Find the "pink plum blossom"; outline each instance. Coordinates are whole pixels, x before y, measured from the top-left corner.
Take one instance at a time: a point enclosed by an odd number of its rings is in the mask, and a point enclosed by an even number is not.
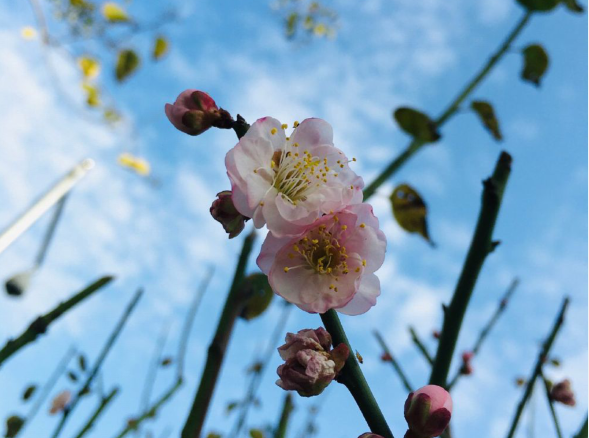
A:
[[[270,116],[256,121],[233,149],[228,152],[225,160],[228,174],[232,187],[234,205],[240,213],[253,219],[255,227],[260,228],[265,224],[275,236],[296,235],[322,216],[362,201],[363,180],[350,169],[347,158],[342,151],[333,146],[333,128],[323,120],[315,118],[306,119],[300,124],[295,123],[295,128],[290,138],[285,135],[286,126]]]
[[[64,390],[57,395],[52,401],[49,412],[52,415],[60,412],[64,410],[71,401],[71,392],[68,390]]]
[[[384,234],[379,228],[378,219],[374,216],[371,205],[366,204],[354,204],[337,213],[326,214],[297,236],[277,237],[271,233],[267,235],[257,261],[259,267],[268,276],[270,285],[275,293],[309,313],[323,313],[330,309],[335,309],[343,314],[356,315],[364,313],[376,304],[376,300],[380,293],[380,283],[374,272],[379,269],[385,259],[386,239]]]
[[[435,385],[427,385],[414,392],[410,393],[405,403],[404,413],[409,429],[405,435],[405,438],[432,438],[441,435],[448,425],[450,421],[452,412],[452,400],[450,395],[446,390],[439,386]]]
[[[343,367],[349,355],[349,349],[344,343],[331,350],[332,339],[330,335],[323,327],[315,330],[310,329],[300,330],[297,334],[287,333],[284,345],[278,348],[279,353],[285,363],[279,366],[277,372],[280,378],[275,384],[286,390],[295,390],[302,396],[306,397],[318,395],[334,380]]]
[[[229,123],[232,117],[225,111],[218,108],[214,100],[206,93],[198,90],[188,89],[181,93],[176,100],[174,104],[165,104],[165,111],[166,115],[172,124],[179,130],[193,136],[200,135],[212,126],[218,126],[224,128],[230,128]]]

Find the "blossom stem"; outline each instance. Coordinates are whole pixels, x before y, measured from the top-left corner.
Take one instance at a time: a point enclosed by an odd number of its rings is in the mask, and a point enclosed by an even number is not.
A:
[[[558,438],[563,438],[562,432],[556,411],[554,406],[554,402],[551,396],[551,385],[546,378],[541,369],[540,376],[542,380],[543,384],[545,388],[545,392],[547,400]]]
[[[360,368],[339,318],[337,312],[332,309],[320,315],[322,321],[332,338],[334,347],[342,343],[346,344],[350,351],[348,358],[337,380],[346,386],[354,398],[368,425],[372,432],[380,435],[384,438],[394,438],[394,437],[370,389]]]
[[[76,436],[75,438],[82,438],[87,432],[91,430],[94,425],[96,421],[108,406],[114,399],[119,392],[119,388],[115,387],[106,397],[102,397],[101,401],[92,415],[84,426]]]
[[[517,406],[507,437],[508,438],[512,438],[514,435],[523,411],[532,393],[536,380],[541,374],[543,365],[547,357],[559,331],[563,324],[565,315],[569,302],[568,296],[563,302],[561,308],[552,328],[550,333],[543,344],[530,377],[527,381],[525,390],[523,395]]]
[[[290,417],[291,412],[294,410],[294,406],[292,398],[292,393],[288,392],[285,395],[280,417],[279,422],[274,434],[274,438],[285,438]]]
[[[235,121],[232,122],[232,127],[236,134],[239,140],[240,139],[241,139],[249,129],[251,127],[250,126],[241,115],[238,114]]]
[[[63,429],[68,419],[77,406],[83,395],[90,387],[95,378],[98,374],[103,363],[118,337],[132,312],[136,306],[143,293],[143,289],[139,289],[135,294],[125,309],[117,324],[104,345],[99,356],[80,389],[74,396],[66,411],[64,409],[60,422],[52,434],[52,438],[56,438]]]
[[[387,361],[389,361],[398,375],[401,381],[408,392],[413,392],[412,385],[410,384],[406,375],[388,347],[384,339],[378,330],[374,330],[373,333],[385,354],[387,355]]]
[[[240,292],[240,286],[245,275],[245,271],[248,259],[252,249],[255,238],[255,231],[252,231],[244,240],[243,245],[232,283],[220,317],[214,337],[209,346],[206,362],[195,398],[182,432],[182,438],[199,438],[221,368],[229,340],[235,323],[245,304],[245,299]]]
[[[435,125],[439,128],[453,116],[456,114],[460,106],[493,69],[498,62],[509,50],[513,42],[525,27],[532,15],[532,11],[527,11],[508,35],[499,47],[497,51],[492,55],[482,68],[471,80],[435,121]],[[427,144],[414,138],[407,148],[388,165],[375,180],[364,189],[364,200],[368,199],[375,193],[378,188],[392,176],[416,153]]]
[[[512,158],[508,153],[502,152],[497,162],[492,176],[483,182],[484,186],[481,209],[472,241],[450,304],[444,311],[444,321],[430,378],[430,383],[447,388],[447,379],[451,362],[463,320],[479,274],[485,260],[499,242],[492,242],[493,232],[499,211],[504,190],[510,174]]]
[[[67,300],[61,303],[47,314],[40,316],[33,321],[26,330],[19,337],[9,340],[0,351],[0,365],[19,350],[37,339],[40,335],[45,333],[51,324],[82,301],[89,297],[112,281],[114,277],[110,276],[105,276],[94,282]]]
[[[419,337],[417,333],[414,328],[410,325],[409,330],[410,334],[413,342],[421,353],[427,362],[431,365],[433,365],[433,359],[431,355]]]
[[[519,284],[519,278],[514,278],[498,305],[496,310],[485,326],[481,331],[475,344],[472,350],[473,358],[478,354],[480,349],[488,335],[506,308],[508,302]],[[458,370],[448,385],[448,390],[451,390],[463,374]]]

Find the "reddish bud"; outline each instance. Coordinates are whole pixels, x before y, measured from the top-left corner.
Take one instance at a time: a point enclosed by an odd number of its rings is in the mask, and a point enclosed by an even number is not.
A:
[[[365,433],[358,437],[359,438],[384,438],[380,435],[369,432],[367,433]]]
[[[217,194],[217,199],[211,204],[210,212],[213,218],[222,224],[223,228],[229,235],[230,239],[235,237],[241,233],[245,226],[245,222],[250,219],[237,212],[232,200],[232,191],[223,191]]]
[[[432,335],[435,339],[439,339],[440,337],[440,332],[436,330],[435,329],[432,333]]]
[[[462,365],[461,370],[460,372],[465,375],[471,375],[473,372],[473,368],[471,364],[471,359],[473,358],[474,354],[469,351],[465,351],[467,352],[463,352],[462,357],[463,364]]]
[[[201,134],[213,126],[227,129],[231,127],[232,119],[230,115],[224,110],[218,108],[215,102],[207,93],[192,89],[188,89],[181,93],[176,100],[174,104],[165,104],[165,111],[166,115],[172,124],[179,130],[190,135],[196,136]]]
[[[280,355],[286,362],[278,367],[277,372],[280,378],[276,384],[286,390],[295,390],[300,395],[306,397],[318,395],[335,379],[345,364],[350,352],[344,343],[331,350],[331,337],[327,331],[321,328],[315,330],[309,329],[299,331],[297,334],[287,333],[285,344],[278,348]]]
[[[392,357],[389,353],[385,352],[381,355],[381,360],[384,362],[390,362],[392,361]]]
[[[405,403],[404,413],[409,429],[405,435],[405,438],[430,438],[440,436],[450,422],[452,410],[452,400],[450,394],[444,389],[435,385],[427,385],[414,392],[410,393]]]
[[[575,406],[576,404],[574,393],[572,390],[570,380],[566,378],[565,380],[554,385],[551,390],[550,395],[553,401],[559,402],[568,406]]]

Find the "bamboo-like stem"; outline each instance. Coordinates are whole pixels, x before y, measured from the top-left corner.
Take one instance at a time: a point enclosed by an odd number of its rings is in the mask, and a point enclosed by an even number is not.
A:
[[[388,347],[381,334],[376,330],[374,330],[373,333],[379,344],[380,344],[381,348],[388,357],[388,361],[389,361],[399,377],[405,388],[409,392],[413,392],[412,385],[410,384],[406,375]]]
[[[86,379],[78,392],[74,396],[66,411],[65,409],[58,425],[52,434],[52,438],[56,438],[63,429],[68,419],[77,406],[83,394],[90,389],[90,386],[95,378],[98,374],[103,363],[118,337],[132,312],[136,306],[144,290],[139,289],[135,294],[125,309],[120,319],[104,345],[94,365],[88,374]]]
[[[587,438],[588,436],[588,417],[587,414],[584,423],[581,427],[579,431],[575,436],[574,438]]]
[[[96,409],[83,427],[80,431],[74,438],[82,438],[86,433],[90,431],[96,422],[96,421],[108,406],[112,402],[119,392],[119,388],[115,387],[107,396],[101,398],[101,400]]]
[[[505,187],[510,174],[512,158],[508,153],[502,151],[491,177],[484,181],[484,188],[482,196],[482,204],[476,227],[467,256],[450,304],[445,310],[443,326],[430,378],[430,383],[447,388],[447,379],[452,359],[463,320],[479,274],[486,258],[493,250],[497,243],[492,241],[493,232],[499,211]]]
[[[430,354],[425,345],[421,340],[418,335],[414,328],[411,325],[409,328],[410,335],[414,344],[428,363],[433,366],[433,359]]]
[[[61,303],[48,313],[35,319],[21,335],[14,339],[9,340],[0,351],[0,366],[10,357],[22,348],[34,341],[41,335],[45,333],[50,325],[75,306],[89,297],[112,281],[114,277],[110,276],[105,276],[94,282],[67,300]]]
[[[320,411],[321,406],[324,404],[328,394],[329,394],[329,386],[321,395],[315,398],[315,402],[310,408],[305,423],[298,434],[298,438],[309,438],[317,433],[316,428],[315,421]]]
[[[284,307],[281,315],[268,342],[265,353],[260,361],[260,368],[252,373],[252,375],[246,396],[241,405],[241,410],[238,418],[231,432],[230,436],[234,438],[238,438],[244,425],[245,425],[250,406],[255,401],[257,392],[260,386],[264,372],[272,357],[276,352],[277,345],[281,337],[284,336],[284,329],[292,308],[290,303],[284,301]]]
[[[282,408],[281,413],[278,424],[275,430],[274,438],[285,438],[286,436],[288,426],[291,413],[294,409],[294,406],[291,392],[285,394]]]
[[[527,11],[501,44],[497,50],[490,58],[481,69],[458,94],[455,98],[435,121],[435,125],[439,128],[451,118],[458,110],[460,106],[493,69],[498,62],[509,50],[513,42],[525,27],[532,15],[532,11]],[[364,200],[368,199],[375,193],[378,188],[392,176],[412,157],[424,146],[427,144],[415,139],[413,139],[407,148],[386,167],[364,190]]]
[[[132,431],[139,430],[142,423],[148,419],[155,417],[159,409],[172,398],[175,393],[180,389],[183,383],[183,377],[184,363],[190,332],[198,309],[214,273],[214,269],[211,267],[203,279],[195,296],[186,315],[178,346],[178,350],[176,358],[177,376],[171,387],[149,406],[146,407],[138,417],[127,423],[120,433],[115,438],[122,438]]]
[[[547,400],[557,435],[558,438],[563,438],[562,432],[556,411],[554,406],[554,402],[551,396],[551,385],[544,375],[542,369],[540,372],[540,376],[545,389],[545,392]]]
[[[252,249],[255,238],[255,231],[252,231],[244,240],[243,245],[231,286],[220,317],[214,337],[209,346],[206,363],[202,373],[201,380],[185,425],[182,432],[182,438],[199,438],[220,371],[231,334],[236,320],[243,308],[247,297],[242,296],[240,287],[243,280],[248,259]]]
[[[472,350],[471,351],[474,358],[478,354],[482,346],[488,335],[497,322],[500,317],[505,310],[509,301],[519,284],[519,278],[514,278],[501,300],[500,300],[496,310],[490,319],[480,332]],[[460,369],[456,371],[454,376],[450,381],[448,385],[448,390],[451,390],[463,374]]]
[[[548,356],[557,335],[563,324],[565,315],[569,302],[568,296],[563,302],[560,310],[549,335],[544,342],[533,369],[530,377],[527,381],[525,390],[523,395],[517,406],[507,437],[508,438],[513,438],[519,422],[522,413],[531,395],[535,382],[541,373],[543,364]]]
[[[339,318],[335,310],[331,309],[320,315],[320,316],[325,327],[332,337],[333,343],[336,346],[342,343],[346,344],[350,351],[349,356],[345,364],[338,377],[338,381],[346,386],[354,398],[360,410],[372,432],[380,435],[384,438],[394,438],[392,433],[367,383],[358,363]]]

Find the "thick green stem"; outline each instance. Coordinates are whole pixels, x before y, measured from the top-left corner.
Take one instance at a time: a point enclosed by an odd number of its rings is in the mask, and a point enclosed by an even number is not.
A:
[[[476,88],[488,75],[503,56],[507,53],[515,39],[525,27],[532,15],[532,11],[527,11],[508,35],[496,51],[482,68],[471,80],[435,121],[436,126],[439,128],[453,116],[457,112],[461,105]],[[372,196],[380,186],[392,176],[416,153],[427,144],[415,139],[414,138],[407,148],[384,169],[375,179],[375,180],[364,189],[364,201]]]
[[[578,433],[576,434],[574,438],[588,438],[588,417],[586,414],[586,418]]]
[[[505,310],[510,299],[519,284],[519,279],[515,278],[510,285],[501,300],[495,312],[485,326],[481,331],[473,348],[471,351],[474,357],[478,354],[480,349],[488,335],[497,322],[500,317]],[[451,390],[463,374],[460,368],[451,380],[448,386],[448,390]]]
[[[524,393],[517,407],[508,433],[506,438],[512,438],[514,435],[524,409],[532,393],[534,385],[537,379],[541,374],[543,365],[548,355],[557,335],[563,324],[566,311],[569,303],[569,299],[565,298],[549,335],[544,342],[533,369],[530,377],[527,381]]]
[[[445,309],[443,326],[430,378],[430,383],[447,388],[447,379],[452,359],[463,320],[479,274],[486,258],[493,250],[498,243],[491,240],[499,211],[504,190],[510,173],[512,158],[507,152],[502,152],[491,177],[484,181],[484,188],[482,198],[482,204],[474,235],[450,305]]]
[[[385,341],[381,334],[376,330],[374,330],[374,334],[376,338],[382,349],[387,356],[386,360],[389,361],[401,380],[401,381],[408,392],[413,392],[412,386],[409,382],[407,377],[400,365],[392,354]]]
[[[292,399],[292,393],[286,393],[284,399],[283,405],[280,416],[278,425],[275,431],[274,438],[285,438],[286,436],[288,426],[291,413],[294,409],[294,405]]]
[[[75,438],[82,438],[85,434],[91,430],[94,425],[96,421],[108,406],[114,399],[119,392],[119,388],[115,387],[107,396],[102,398],[99,404],[94,412],[87,422],[76,436]]]
[[[342,343],[346,344],[350,351],[349,356],[337,380],[346,386],[354,398],[360,410],[372,432],[380,435],[384,438],[394,438],[392,433],[368,385],[357,361],[336,311],[332,309],[320,315],[323,323],[326,329],[330,334],[332,338],[334,347]]]
[[[207,359],[193,404],[182,432],[182,438],[199,438],[221,368],[227,347],[235,322],[245,303],[245,297],[241,295],[240,286],[244,277],[247,263],[255,238],[255,234],[253,230],[244,240],[243,246],[234,275],[233,281],[218,323],[214,337],[208,349]]]
[[[56,438],[63,429],[67,421],[71,414],[77,406],[83,394],[89,390],[94,379],[98,374],[103,363],[118,337],[132,312],[136,306],[144,290],[139,289],[135,294],[125,309],[120,319],[104,345],[101,352],[83,384],[78,392],[74,395],[73,399],[69,405],[67,410],[64,411],[60,421],[51,438]]]
[[[556,411],[554,406],[554,402],[551,396],[551,385],[544,375],[541,370],[540,374],[545,390],[547,400],[557,435],[558,438],[563,438],[562,432]]]
[[[65,313],[106,285],[112,281],[114,277],[110,276],[106,276],[96,281],[66,301],[62,302],[54,309],[48,313],[39,317],[32,322],[25,332],[22,333],[18,338],[9,340],[0,351],[0,365],[19,350],[28,344],[36,340],[40,335],[45,333],[50,325]]]
[[[414,328],[410,326],[409,329],[410,334],[413,342],[421,353],[422,355],[425,359],[430,365],[433,365],[433,359],[430,354],[429,352],[421,340],[418,335]]]

